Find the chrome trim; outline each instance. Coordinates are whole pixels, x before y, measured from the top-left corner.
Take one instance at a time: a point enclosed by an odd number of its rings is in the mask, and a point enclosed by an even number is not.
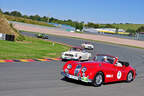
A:
[[[79,64],[76,66],[75,72],[74,70],[74,75],[77,76],[78,76],[78,74],[82,66],[83,65]]]
[[[83,82],[92,83],[92,79],[88,79],[87,77],[79,77],[78,75],[78,80],[82,81]],[[69,75],[71,75],[62,71],[61,74],[61,75],[65,76],[69,78]],[[87,81],[84,81],[83,78],[87,78]],[[70,79],[72,79],[71,77]]]

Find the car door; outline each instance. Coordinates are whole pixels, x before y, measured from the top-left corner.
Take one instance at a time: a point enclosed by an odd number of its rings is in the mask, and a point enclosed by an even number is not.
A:
[[[125,72],[124,73],[125,67],[126,66],[122,66],[122,67],[114,65],[115,72],[114,77],[115,77],[115,81],[120,81],[124,80]]]
[[[115,81],[114,77],[115,73],[114,65],[110,63],[106,62],[103,62],[102,65],[102,69],[104,73],[105,77],[105,82],[104,80],[105,83],[110,82],[111,82]]]

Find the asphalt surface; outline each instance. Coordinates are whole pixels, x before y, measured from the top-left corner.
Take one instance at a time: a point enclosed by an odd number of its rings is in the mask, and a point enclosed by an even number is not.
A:
[[[98,53],[102,53],[109,54],[116,56],[119,56],[120,59],[125,61],[129,61],[131,65],[137,69],[138,76],[137,77],[132,83],[127,83],[123,82],[119,83],[111,83],[103,85],[99,88],[91,86],[88,84],[76,81],[67,81],[63,80],[61,75],[60,74],[62,67],[65,62],[57,61],[46,62],[42,62],[20,63],[0,63],[0,96],[85,96],[89,95],[94,96],[124,96],[144,96],[144,50],[116,45],[102,43],[96,42],[91,42],[94,44],[95,48],[94,50],[88,51],[90,52],[94,55]],[[58,41],[56,42],[66,43],[74,46],[78,46],[82,43],[86,41],[86,40],[75,39],[71,38],[61,37],[49,35],[49,40]],[[31,36],[36,36],[32,33],[28,33],[24,32],[23,34]]]

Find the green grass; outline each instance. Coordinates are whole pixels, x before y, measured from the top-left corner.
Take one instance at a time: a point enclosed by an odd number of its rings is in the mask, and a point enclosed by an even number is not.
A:
[[[55,43],[54,44],[53,46],[53,42],[46,41],[41,39],[29,37],[25,37],[26,39],[22,42],[18,41],[20,42],[16,42],[6,41],[0,40],[0,59],[24,59],[41,58],[46,58],[50,57],[52,58],[56,58],[60,57],[61,53],[62,52],[68,50],[69,48],[70,47],[59,44]]]
[[[144,24],[112,24],[113,27],[114,25],[114,27],[126,30],[128,29],[137,30],[139,27],[144,26]],[[101,24],[101,26],[105,25],[106,24]]]

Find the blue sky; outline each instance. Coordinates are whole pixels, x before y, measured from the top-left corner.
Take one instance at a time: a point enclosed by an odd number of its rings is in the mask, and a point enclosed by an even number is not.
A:
[[[12,11],[16,10],[21,12],[23,14],[31,15],[38,14],[41,16],[47,16],[54,17],[60,19],[71,19],[77,21],[81,21],[99,23],[131,23],[144,24],[144,11],[143,13],[144,7],[144,0],[0,0],[0,8],[4,11]]]

